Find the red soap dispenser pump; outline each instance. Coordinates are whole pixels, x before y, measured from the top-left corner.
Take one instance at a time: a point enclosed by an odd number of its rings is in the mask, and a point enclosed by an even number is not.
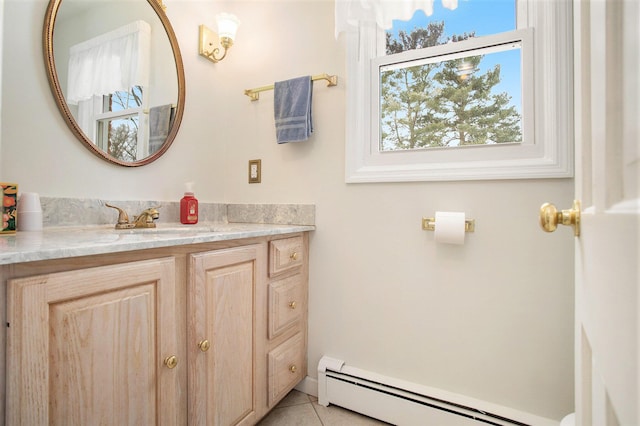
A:
[[[195,198],[193,190],[193,183],[189,181],[186,185],[186,190],[183,197],[180,202],[180,220],[182,224],[196,224],[198,221],[198,200]]]

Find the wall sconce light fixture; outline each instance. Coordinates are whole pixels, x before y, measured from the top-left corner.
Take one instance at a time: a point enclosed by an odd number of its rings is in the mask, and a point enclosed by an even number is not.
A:
[[[200,25],[199,30],[199,54],[216,63],[225,58],[228,50],[233,44],[240,21],[234,15],[227,13],[221,13],[216,16],[218,31],[217,35],[215,32],[204,25]],[[220,56],[220,48],[224,49]]]
[[[458,78],[462,81],[466,80],[469,76],[475,72],[476,70],[473,64],[466,60],[463,60],[462,62],[458,64],[456,72],[457,72],[458,76]]]

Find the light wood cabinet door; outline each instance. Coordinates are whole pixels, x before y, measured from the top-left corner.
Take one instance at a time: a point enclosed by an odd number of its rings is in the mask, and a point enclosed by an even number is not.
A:
[[[156,259],[10,280],[8,289],[7,425],[170,425],[181,423],[177,418],[178,390],[178,369],[166,367],[164,359],[177,354],[175,315],[176,310],[175,263],[173,258]]]
[[[191,255],[188,295],[188,313],[189,317],[188,342],[189,424],[221,426],[255,424],[262,414],[258,396],[259,389],[265,389],[264,369],[257,354],[264,353],[262,335],[258,335],[256,323],[263,325],[266,285],[263,281],[266,271],[266,250],[264,245],[257,244],[230,249],[219,250]]]

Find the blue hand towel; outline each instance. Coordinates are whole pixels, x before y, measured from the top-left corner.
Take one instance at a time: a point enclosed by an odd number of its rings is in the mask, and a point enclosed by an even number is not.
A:
[[[276,137],[279,144],[290,142],[295,142],[304,141],[308,139],[313,131],[311,112],[312,96],[312,87],[311,76],[306,76],[274,83],[274,113],[276,132]]]
[[[153,154],[163,145],[167,138],[171,127],[171,124],[173,108],[171,104],[166,104],[168,105],[157,106],[150,108],[149,113],[149,154]]]

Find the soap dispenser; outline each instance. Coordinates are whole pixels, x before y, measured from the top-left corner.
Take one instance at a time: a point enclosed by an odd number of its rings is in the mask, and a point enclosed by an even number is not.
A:
[[[180,202],[180,220],[182,224],[196,224],[198,221],[198,200],[195,198],[193,190],[193,182],[189,182],[185,184],[186,189],[184,195]]]

